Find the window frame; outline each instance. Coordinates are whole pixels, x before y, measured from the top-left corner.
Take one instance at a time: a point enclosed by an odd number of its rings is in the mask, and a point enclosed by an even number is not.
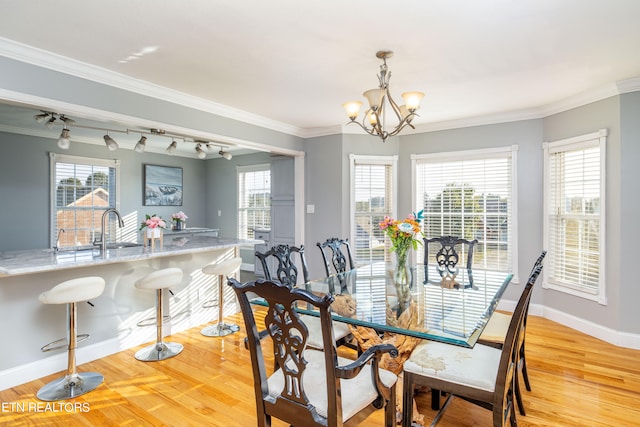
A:
[[[511,238],[509,244],[509,250],[511,254],[511,262],[510,271],[513,275],[512,283],[520,283],[519,275],[518,250],[518,179],[517,168],[518,158],[517,154],[519,149],[517,144],[508,146],[471,150],[465,150],[435,153],[419,154],[413,154],[410,156],[411,160],[411,200],[413,213],[418,211],[423,208],[418,206],[416,194],[417,190],[417,167],[420,162],[430,162],[434,163],[455,162],[473,160],[504,158],[511,158],[510,170],[511,192],[511,215],[509,219],[509,231]]]
[[[599,241],[599,270],[598,285],[595,293],[585,286],[578,284],[564,284],[553,281],[551,268],[543,268],[542,285],[543,289],[551,289],[588,300],[595,301],[602,305],[607,305],[606,288],[606,177],[606,145],[608,133],[607,129],[601,129],[596,132],[551,142],[544,142],[542,146],[544,153],[544,189],[543,212],[543,234],[544,246],[548,251],[548,258],[554,258],[553,249],[550,245],[551,236],[550,211],[552,203],[550,199],[552,194],[551,187],[551,155],[558,152],[565,152],[598,147],[600,151],[599,155],[600,211],[598,215],[599,227],[598,237]]]
[[[237,189],[236,193],[237,201],[236,208],[237,206],[237,214],[236,219],[237,223],[236,232],[237,237],[241,239],[250,239],[248,232],[248,223],[245,237],[241,237],[241,222],[240,218],[241,212],[246,211],[247,208],[241,208],[242,195],[240,194],[241,188],[240,182],[241,178],[241,174],[255,172],[269,172],[269,180],[270,184],[269,191],[269,205],[268,209],[269,217],[269,228],[271,228],[272,215],[271,200],[272,195],[271,191],[271,168],[269,163],[259,163],[261,164],[236,166],[236,175]]]
[[[56,163],[67,163],[92,166],[114,168],[115,172],[115,209],[120,210],[120,160],[116,159],[106,159],[55,153],[56,152],[49,152],[50,162],[50,208],[49,219],[50,223],[49,227],[50,231],[50,246],[55,246],[57,239],[57,221],[56,216],[57,214],[56,203],[57,198]],[[121,233],[117,229],[116,233]]]
[[[355,262],[358,264],[358,259],[356,244],[356,229],[355,225],[356,213],[355,186],[356,185],[355,174],[356,164],[367,165],[382,165],[391,167],[391,183],[388,191],[391,197],[390,205],[391,211],[389,215],[395,218],[397,214],[398,166],[398,155],[392,155],[386,156],[349,154],[350,164],[350,183],[349,187],[350,191],[350,221],[349,226],[350,230],[349,235]],[[385,236],[385,251],[384,260],[391,260],[389,239]]]

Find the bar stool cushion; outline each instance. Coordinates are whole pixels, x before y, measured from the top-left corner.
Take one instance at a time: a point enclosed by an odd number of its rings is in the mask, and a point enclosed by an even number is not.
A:
[[[202,273],[210,275],[217,275],[228,276],[232,274],[239,269],[242,263],[242,257],[236,257],[217,263],[213,263],[209,264],[202,268]]]
[[[167,268],[165,269],[157,270],[136,281],[135,287],[139,289],[162,289],[177,286],[182,282],[183,272],[180,268]]]
[[[65,304],[85,301],[99,297],[103,293],[105,286],[105,280],[100,277],[91,276],[68,280],[57,285],[51,289],[40,294],[39,301],[44,304]]]

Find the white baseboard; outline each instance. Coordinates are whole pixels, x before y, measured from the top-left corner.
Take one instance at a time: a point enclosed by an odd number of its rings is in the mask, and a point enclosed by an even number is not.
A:
[[[531,304],[529,308],[529,315],[540,316],[561,324],[593,337],[597,338],[616,346],[640,350],[640,334],[636,334],[618,331],[595,323],[588,320],[571,315],[564,312],[537,304]],[[501,300],[498,305],[498,309],[512,312],[515,308],[516,302],[514,301]]]

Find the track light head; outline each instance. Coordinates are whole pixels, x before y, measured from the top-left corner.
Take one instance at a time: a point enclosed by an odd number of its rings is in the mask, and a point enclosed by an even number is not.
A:
[[[104,140],[107,147],[110,151],[114,151],[118,149],[118,145],[116,141],[114,140],[108,135],[109,134],[103,136]]]
[[[65,150],[70,148],[69,131],[70,133],[69,129],[64,128],[62,131],[60,136],[57,142],[57,146],[61,149]]]
[[[48,128],[52,128],[54,126],[56,119],[55,115],[52,114],[51,117],[45,124]]]
[[[232,155],[232,154],[228,152],[224,152],[221,148],[218,154],[223,157],[223,158],[227,160],[231,160],[233,156]]]
[[[197,157],[200,159],[205,159],[206,157],[206,152],[202,149],[201,144],[197,144],[195,148],[195,150],[197,153]]]
[[[47,119],[49,117],[49,113],[43,112],[40,114],[34,115],[34,120],[39,123],[44,123]]]
[[[72,119],[64,116],[65,115],[60,115],[59,118],[62,122],[63,121],[66,126],[71,126],[75,125],[75,120]]]
[[[168,154],[172,154],[176,151],[177,145],[177,143],[174,139],[171,144],[170,144],[166,150],[166,151]]]
[[[141,153],[145,151],[146,141],[147,139],[143,134],[137,143],[134,149],[136,152]]]

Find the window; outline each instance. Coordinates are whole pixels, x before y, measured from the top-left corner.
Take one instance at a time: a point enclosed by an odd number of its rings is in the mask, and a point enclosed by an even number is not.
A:
[[[479,241],[474,251],[473,264],[478,268],[513,272],[517,272],[517,254],[516,217],[515,170],[517,146],[503,148],[412,156],[415,188],[415,212],[424,209],[423,234],[428,238],[449,235]],[[418,259],[422,260],[424,256],[422,245],[418,252]]]
[[[52,232],[51,239],[52,245],[57,244],[61,247],[91,245],[100,232],[102,215],[107,208],[117,208],[119,160],[96,159],[50,153],[51,173],[51,228]],[[109,227],[105,232],[106,237],[110,235],[115,236],[116,230],[115,223],[111,222]]]
[[[548,254],[545,264],[543,286],[597,301],[602,304],[606,304],[604,281],[604,235],[605,227],[604,214],[606,129],[595,133],[543,144],[545,165],[544,239]]]
[[[390,242],[385,242],[385,234],[379,229],[378,225],[383,219],[385,215],[394,216],[395,202],[393,198],[396,172],[397,156],[370,156],[350,155],[351,173],[351,244],[356,264],[368,263],[375,261],[389,259]]]
[[[254,239],[254,228],[270,228],[271,224],[271,178],[270,167],[267,163],[262,165],[244,166],[237,167],[238,185],[238,239]]]

